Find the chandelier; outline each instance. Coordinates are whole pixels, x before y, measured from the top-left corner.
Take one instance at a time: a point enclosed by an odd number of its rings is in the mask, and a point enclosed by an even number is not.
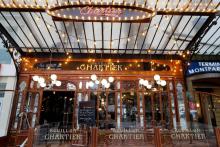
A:
[[[114,77],[108,77],[107,79],[103,78],[99,78],[94,74],[92,74],[90,78],[91,78],[91,81],[87,82],[86,86],[87,88],[90,87],[91,88],[95,86],[96,85],[100,86],[98,85],[100,85],[104,87],[105,88],[110,88],[111,83],[115,82],[114,81]]]
[[[162,88],[166,86],[166,81],[161,79],[160,77],[161,76],[157,74],[155,75],[154,76],[154,81],[151,81],[145,80],[141,78],[139,81],[139,85],[148,89],[148,90],[152,90],[155,91],[160,89],[158,88]]]
[[[44,77],[36,75],[32,77],[33,80],[38,83],[40,87],[45,88],[45,87],[50,88],[54,87],[52,86],[57,86],[57,87],[61,86],[61,81],[57,80],[57,75],[56,74],[52,74],[49,79],[50,79],[50,81],[46,81]]]

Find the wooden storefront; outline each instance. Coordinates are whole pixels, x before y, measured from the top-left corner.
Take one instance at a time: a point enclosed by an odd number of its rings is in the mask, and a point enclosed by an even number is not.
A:
[[[23,133],[31,127],[35,127],[40,125],[41,112],[43,108],[44,95],[45,91],[50,91],[54,93],[72,91],[72,101],[73,109],[71,114],[73,127],[78,127],[78,110],[79,100],[83,101],[96,100],[96,125],[99,129],[120,128],[125,128],[130,125],[139,128],[147,128],[162,127],[170,129],[179,124],[181,125],[180,118],[183,112],[185,121],[189,120],[187,112],[187,103],[185,97],[185,91],[181,61],[177,60],[160,60],[110,59],[80,59],[80,60],[68,58],[68,59],[53,58],[52,60],[41,58],[37,59],[31,58],[24,58],[22,61],[22,67],[19,76],[18,84],[12,112],[10,129],[12,133],[13,138],[20,142],[24,140],[24,137],[19,141],[17,134]],[[114,77],[114,81],[109,89],[105,89],[98,87],[94,89],[86,87],[86,82],[89,82],[91,74],[96,74],[97,77],[106,78],[110,76]],[[140,87],[139,82],[140,78],[152,81],[155,74],[159,74],[167,83],[166,87],[159,90],[147,90],[146,88]],[[36,75],[44,77],[48,82],[51,74],[56,74],[58,78],[63,84],[59,87],[55,86],[51,89],[46,90],[40,87],[31,79]],[[127,103],[123,98],[125,97],[132,97],[133,101],[131,102],[134,108],[135,114],[135,118],[131,118],[128,122],[124,109]],[[115,65],[115,69],[102,69],[102,71],[95,69],[85,69],[86,65]],[[105,117],[101,118],[100,113],[103,102],[105,109]],[[184,112],[180,111],[179,106],[184,104]],[[183,98],[183,104],[178,104],[178,99]],[[75,89],[68,89],[67,86],[70,83]],[[176,89],[181,84],[181,92]]]

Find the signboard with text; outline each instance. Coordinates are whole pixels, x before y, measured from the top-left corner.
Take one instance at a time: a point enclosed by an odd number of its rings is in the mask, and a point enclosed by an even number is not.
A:
[[[210,61],[212,62],[210,62],[194,61],[190,63],[192,64],[188,67],[187,74],[188,76],[196,74],[209,73],[220,73],[220,62]]]
[[[84,124],[90,126],[94,126],[96,122],[96,118],[95,116],[96,110],[95,112],[96,108],[95,105],[95,101],[83,101],[79,103],[78,119],[79,124]]]

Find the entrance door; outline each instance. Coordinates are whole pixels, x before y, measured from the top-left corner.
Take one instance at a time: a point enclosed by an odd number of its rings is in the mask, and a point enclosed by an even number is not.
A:
[[[47,124],[52,124],[56,125],[60,127],[63,126],[67,126],[71,127],[72,125],[73,120],[74,104],[74,93],[76,92],[68,91],[48,91],[44,91],[43,96],[41,111],[40,120],[40,125]]]

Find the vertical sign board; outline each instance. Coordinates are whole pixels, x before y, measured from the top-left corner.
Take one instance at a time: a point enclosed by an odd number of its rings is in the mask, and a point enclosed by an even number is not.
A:
[[[210,73],[220,73],[220,62],[218,61],[203,62],[201,61],[192,61],[189,67],[188,68],[187,72],[187,76],[190,76],[195,74]]]
[[[90,126],[94,126],[96,123],[96,114],[95,116],[96,110],[95,101],[83,101],[79,103],[78,119],[79,124],[84,125]]]

